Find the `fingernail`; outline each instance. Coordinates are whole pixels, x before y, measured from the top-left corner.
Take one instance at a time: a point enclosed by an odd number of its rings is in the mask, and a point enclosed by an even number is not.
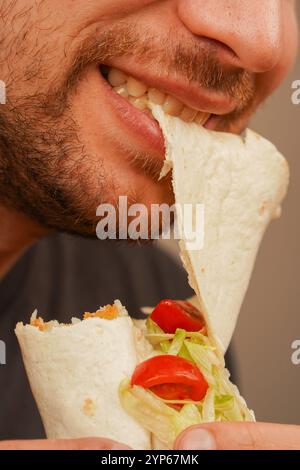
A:
[[[185,432],[179,439],[176,444],[176,450],[216,450],[217,448],[215,439],[212,433],[202,428],[195,428]]]

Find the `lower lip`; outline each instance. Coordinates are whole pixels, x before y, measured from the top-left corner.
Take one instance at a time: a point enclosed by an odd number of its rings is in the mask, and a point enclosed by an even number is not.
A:
[[[151,153],[155,154],[159,159],[163,160],[165,156],[165,151],[164,138],[161,130],[157,122],[130,104],[127,100],[116,93],[102,76],[101,72],[99,70],[99,75],[101,80],[101,84],[105,93],[108,98],[109,102],[113,108],[115,116],[120,120],[122,126],[125,126],[128,132],[130,132],[143,150],[149,153],[149,148]]]

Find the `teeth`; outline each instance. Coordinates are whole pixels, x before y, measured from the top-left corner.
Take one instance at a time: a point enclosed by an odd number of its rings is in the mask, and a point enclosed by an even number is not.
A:
[[[127,86],[129,94],[130,95],[137,98],[141,97],[147,92],[148,88],[148,87],[141,82],[131,77],[129,77],[127,82]]]
[[[166,100],[163,106],[164,111],[168,114],[172,116],[179,116],[183,108],[183,104],[178,101],[178,100],[171,96],[167,96]]]
[[[112,87],[117,87],[126,83],[127,79],[127,76],[121,71],[117,69],[111,68],[108,74],[108,80]]]
[[[113,87],[114,91],[118,94],[124,98],[128,98],[129,96],[128,90],[126,85],[120,85],[122,86]]]
[[[195,110],[191,108],[185,106],[181,112],[180,117],[179,115],[180,119],[181,119],[186,122],[190,122],[194,121],[195,118],[197,114],[197,110]]]
[[[145,111],[148,107],[148,101],[146,95],[143,96],[139,98],[129,97],[129,100],[133,105],[135,107],[141,111]]]
[[[166,99],[166,95],[162,92],[156,89],[152,88],[153,89],[149,89],[148,93],[148,97],[151,102],[155,104],[162,105],[163,105]]]
[[[194,121],[198,124],[202,126],[203,125],[207,122],[210,116],[210,114],[199,111],[196,116],[195,120]]]
[[[134,78],[129,76],[117,69],[112,68],[108,70],[108,75],[107,79],[117,94],[130,101],[133,106],[149,116],[153,117],[151,112],[149,109],[149,101],[155,104],[162,106],[166,114],[177,117],[186,122],[194,122],[202,126],[206,123],[210,116],[210,114],[198,111],[182,104],[179,100],[154,88],[149,88],[142,82]]]

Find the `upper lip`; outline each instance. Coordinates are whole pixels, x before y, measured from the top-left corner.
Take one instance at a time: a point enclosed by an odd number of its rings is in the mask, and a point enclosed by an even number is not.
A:
[[[223,115],[231,113],[236,109],[237,105],[232,97],[214,91],[208,90],[195,83],[190,82],[179,76],[170,73],[166,76],[155,74],[147,69],[143,64],[131,64],[127,58],[126,63],[123,63],[122,59],[115,59],[110,63],[106,63],[107,66],[114,67],[135,78],[143,82],[149,87],[156,88],[174,97],[179,100],[185,105],[191,108],[210,114]]]

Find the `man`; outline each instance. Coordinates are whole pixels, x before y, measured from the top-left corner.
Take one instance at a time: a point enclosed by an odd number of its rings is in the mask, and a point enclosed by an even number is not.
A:
[[[119,195],[127,195],[129,200],[147,204],[172,201],[169,179],[157,180],[164,157],[164,147],[162,135],[156,123],[143,108],[142,94],[155,88],[156,98],[170,96],[166,105],[170,113],[204,114],[209,117],[206,126],[213,129],[240,133],[257,107],[278,87],[293,64],[298,44],[294,0],[132,0],[76,0],[6,0],[0,1],[1,34],[1,78],[7,85],[8,104],[1,107],[0,187],[1,215],[0,252],[0,273],[3,277],[13,266],[26,248],[49,231],[60,231],[87,236],[95,235],[96,209],[100,203],[117,203]],[[294,426],[236,423],[213,423],[188,430],[175,442],[178,449],[300,447],[300,428]],[[42,441],[2,442],[2,448],[124,448],[122,444],[100,439],[58,442]]]

